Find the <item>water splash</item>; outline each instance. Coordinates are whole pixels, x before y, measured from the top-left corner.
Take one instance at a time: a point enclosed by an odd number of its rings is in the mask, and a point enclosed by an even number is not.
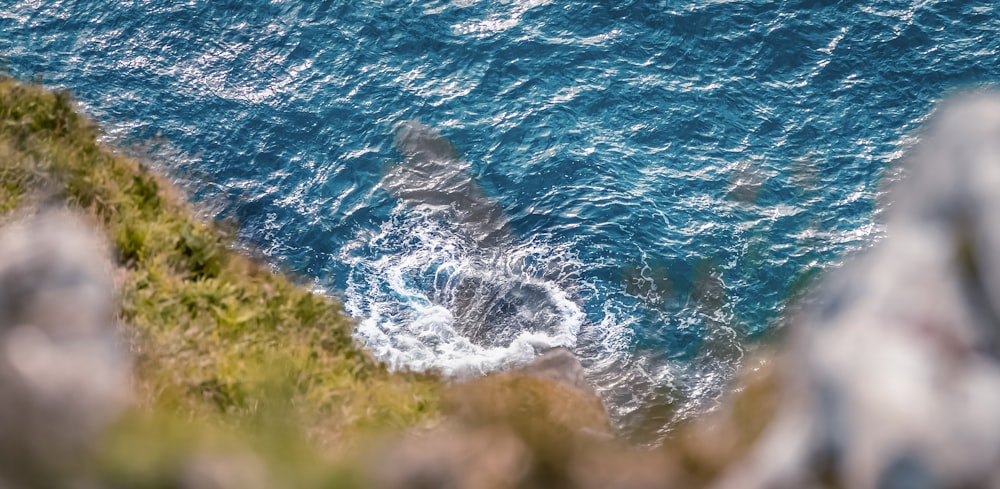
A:
[[[579,267],[568,250],[534,240],[504,248],[484,249],[462,232],[447,227],[427,212],[399,205],[376,233],[362,235],[347,246],[341,257],[352,266],[344,301],[349,313],[362,319],[355,333],[379,358],[396,368],[439,371],[449,375],[478,374],[527,362],[539,351],[558,346],[574,346],[580,329],[585,322],[584,310],[575,299],[572,283]]]

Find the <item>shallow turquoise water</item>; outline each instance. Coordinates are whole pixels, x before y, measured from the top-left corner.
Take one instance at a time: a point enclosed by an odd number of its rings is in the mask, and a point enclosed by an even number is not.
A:
[[[777,325],[793,284],[877,238],[876,205],[880,182],[936,101],[953,90],[995,82],[1000,72],[1000,12],[988,2],[878,0],[859,6],[851,2],[676,1],[560,2],[552,0],[354,1],[0,1],[0,53],[15,75],[70,89],[120,144],[145,143],[156,161],[224,216],[239,218],[242,238],[279,264],[314,278],[316,288],[341,297],[360,321],[357,336],[393,366],[441,369],[461,376],[528,360],[538,348],[565,344],[576,349],[621,427],[667,426],[672,418],[654,407],[671,400],[685,417],[710,405],[739,364],[746,344]],[[392,147],[393,125],[412,117],[437,127],[456,145],[475,180],[508,214],[516,241],[488,251],[466,239],[454,223],[394,199],[379,185],[385,167],[403,159]],[[455,284],[468,276],[493,292],[504,309],[504,341],[486,346],[469,341],[456,325]],[[516,299],[526,290],[537,291],[560,318],[555,328],[531,329],[531,307]]]

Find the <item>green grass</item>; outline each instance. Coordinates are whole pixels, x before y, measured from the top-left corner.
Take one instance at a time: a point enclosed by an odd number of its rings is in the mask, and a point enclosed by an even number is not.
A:
[[[389,372],[354,343],[350,335],[352,324],[336,300],[314,294],[231,250],[232,238],[217,224],[200,221],[170,185],[135,161],[118,154],[97,143],[98,128],[75,111],[71,97],[63,92],[53,92],[5,78],[0,81],[0,213],[5,215],[41,204],[65,203],[91,216],[113,247],[120,304],[119,314],[134,357],[135,389],[138,405],[173,417],[240,430],[242,426],[259,425],[265,413],[280,413],[281,419],[293,419],[313,445],[327,452],[342,451],[370,434],[413,427],[438,417],[441,382],[433,376]]]

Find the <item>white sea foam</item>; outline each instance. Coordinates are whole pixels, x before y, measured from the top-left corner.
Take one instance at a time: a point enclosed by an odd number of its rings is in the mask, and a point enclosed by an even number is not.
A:
[[[378,230],[358,235],[343,251],[340,258],[352,267],[344,297],[349,314],[360,319],[354,335],[391,368],[439,372],[450,377],[470,377],[527,363],[541,350],[563,345],[574,349],[585,366],[590,381],[607,404],[612,420],[627,433],[657,414],[644,412],[651,406],[671,404],[680,419],[709,408],[740,361],[739,339],[725,325],[734,320],[729,310],[707,311],[696,305],[677,311],[660,311],[654,322],[692,328],[715,324],[703,333],[710,345],[693,357],[673,357],[670,352],[636,349],[636,330],[642,320],[633,308],[609,299],[596,289],[589,292],[603,304],[598,319],[588,323],[580,296],[589,286],[580,277],[585,268],[565,246],[554,245],[549,237],[540,236],[497,248],[483,249],[458,229],[453,229],[430,215],[400,203]],[[493,328],[491,342],[475,341],[478,331],[469,332],[469,320],[473,327]],[[525,290],[530,297],[511,306],[509,300]],[[462,300],[475,303],[470,312],[461,305]],[[670,427],[672,419],[661,419],[662,427]]]
[[[361,320],[354,334],[380,359],[395,369],[434,370],[453,376],[474,375],[529,362],[538,351],[557,346],[573,346],[585,318],[584,310],[574,298],[572,280],[578,266],[566,249],[531,240],[500,249],[481,249],[458,230],[451,229],[429,216],[401,205],[376,233],[357,237],[345,250],[343,260],[353,266],[344,299],[348,312]],[[469,324],[476,329],[476,335],[468,334]],[[490,341],[475,341],[477,336],[487,337]],[[484,331],[477,328],[496,328],[492,331]]]

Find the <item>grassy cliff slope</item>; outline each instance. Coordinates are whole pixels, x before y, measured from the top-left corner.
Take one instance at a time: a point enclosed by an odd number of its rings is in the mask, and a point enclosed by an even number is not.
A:
[[[282,418],[295,417],[317,444],[334,449],[349,446],[358,435],[413,426],[437,416],[440,382],[431,376],[391,373],[351,342],[351,323],[334,299],[313,294],[228,249],[232,239],[216,225],[199,221],[169,185],[138,163],[115,153],[97,142],[98,128],[75,111],[70,96],[3,78],[0,83],[0,208],[3,215],[54,203],[83,209],[106,235],[117,258],[116,281],[119,285],[120,316],[135,362],[135,388],[139,405],[159,408],[189,419],[224,420],[227,424],[254,423],[266,412],[280,412]]]

